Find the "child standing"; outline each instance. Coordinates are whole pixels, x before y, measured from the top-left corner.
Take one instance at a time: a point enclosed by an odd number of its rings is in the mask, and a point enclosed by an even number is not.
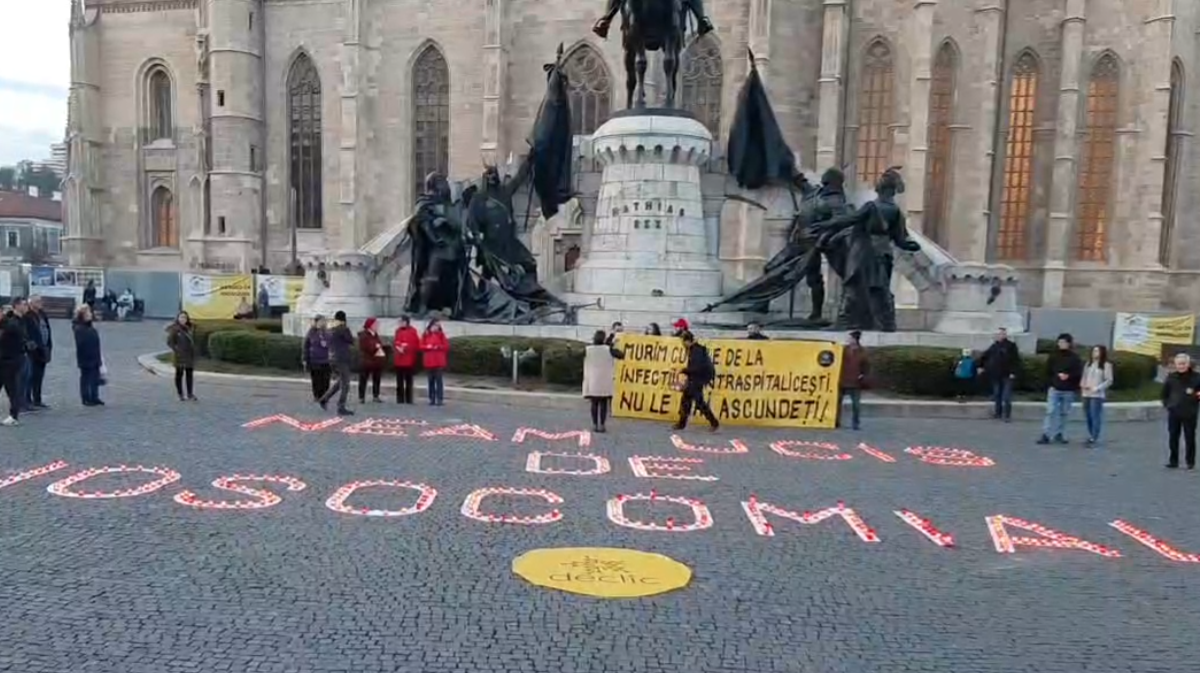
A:
[[[969,394],[976,375],[976,363],[969,348],[964,348],[954,365],[953,372],[956,384],[955,388],[957,401],[961,403],[965,401],[967,395]]]
[[[593,344],[586,347],[583,374],[582,395],[590,401],[593,430],[598,433],[606,433],[606,422],[614,390],[615,359],[624,359],[624,353],[617,349],[616,344],[610,345],[603,330],[596,330],[593,339]]]
[[[1091,446],[1099,441],[1103,424],[1106,392],[1112,385],[1114,381],[1113,367],[1107,358],[1107,348],[1103,346],[1095,346],[1092,350],[1090,359],[1085,368],[1081,383],[1081,389],[1088,433],[1086,445]]]
[[[444,388],[443,371],[448,363],[449,341],[443,332],[439,320],[431,319],[421,339],[421,348],[423,352],[423,365],[427,373],[429,401],[432,406],[442,406],[444,402]]]

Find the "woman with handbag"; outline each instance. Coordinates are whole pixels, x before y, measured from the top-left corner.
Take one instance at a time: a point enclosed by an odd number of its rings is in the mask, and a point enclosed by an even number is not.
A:
[[[106,369],[102,355],[100,335],[93,325],[93,315],[91,309],[85,303],[76,310],[73,327],[76,349],[77,365],[80,371],[80,389],[83,406],[104,406],[104,402],[99,397],[99,389],[105,382]]]

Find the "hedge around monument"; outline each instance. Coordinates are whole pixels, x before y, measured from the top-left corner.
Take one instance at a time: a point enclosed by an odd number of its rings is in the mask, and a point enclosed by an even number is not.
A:
[[[210,320],[194,321],[194,335],[197,354],[201,357],[212,357],[209,348],[209,341],[212,335],[219,332],[238,331],[254,331],[275,334],[282,334],[282,320],[234,320]]]
[[[461,336],[452,338],[447,370],[451,374],[508,378],[511,374],[511,362],[501,354],[501,348],[533,349],[538,355],[519,364],[522,378],[539,378],[548,383],[571,386],[582,384],[585,343],[567,339],[489,336]],[[958,395],[960,388],[953,375],[954,366],[961,353],[960,349],[925,347],[894,346],[868,349],[871,374],[868,381],[873,390],[923,398],[948,398]],[[221,330],[206,324],[205,347],[209,358],[229,363],[294,371],[301,371],[302,338],[272,333],[272,325],[230,320]],[[1153,357],[1128,353],[1115,353],[1112,357],[1114,369],[1114,390],[1136,389],[1152,381],[1157,371],[1157,363]],[[1048,356],[1044,354],[1022,356],[1022,367],[1016,383],[1017,390],[1027,392],[1043,392],[1048,384],[1045,372]],[[989,385],[987,377],[976,377],[971,394],[987,395]],[[394,371],[391,346],[385,345],[387,374]],[[353,369],[358,370],[358,352],[355,348]]]

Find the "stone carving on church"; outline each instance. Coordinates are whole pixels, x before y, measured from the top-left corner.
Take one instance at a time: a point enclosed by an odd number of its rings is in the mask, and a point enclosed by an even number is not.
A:
[[[681,54],[685,43],[686,20],[689,13],[696,21],[696,31],[699,36],[713,31],[713,25],[705,13],[702,0],[608,0],[605,12],[595,24],[592,30],[599,36],[606,39],[612,22],[617,14],[621,14],[622,47],[625,54],[626,76],[626,105],[628,109],[645,108],[645,82],[648,51],[661,51],[665,78],[665,107],[674,109]]]

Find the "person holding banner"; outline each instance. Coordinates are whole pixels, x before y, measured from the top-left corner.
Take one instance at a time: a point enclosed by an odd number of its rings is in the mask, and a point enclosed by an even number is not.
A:
[[[710,431],[716,432],[721,425],[704,397],[704,390],[715,378],[715,368],[708,350],[702,345],[696,342],[694,335],[689,331],[684,331],[680,336],[687,351],[687,364],[682,373],[681,389],[682,395],[680,417],[674,429],[683,430],[686,426],[694,405],[710,424]]]
[[[614,345],[610,343],[603,330],[598,330],[594,333],[593,344],[586,347],[583,369],[583,383],[582,388],[583,396],[590,402],[593,431],[600,433],[606,433],[606,422],[615,387],[614,379],[615,371],[615,360],[624,358],[624,353]]]
[[[1179,442],[1182,434],[1186,448],[1185,459],[1188,470],[1194,469],[1196,462],[1196,440],[1197,418],[1200,413],[1200,374],[1193,370],[1190,356],[1185,353],[1178,353],[1173,360],[1174,370],[1165,379],[1161,394],[1162,405],[1168,411],[1169,459],[1165,467],[1172,469],[1179,468]]]

